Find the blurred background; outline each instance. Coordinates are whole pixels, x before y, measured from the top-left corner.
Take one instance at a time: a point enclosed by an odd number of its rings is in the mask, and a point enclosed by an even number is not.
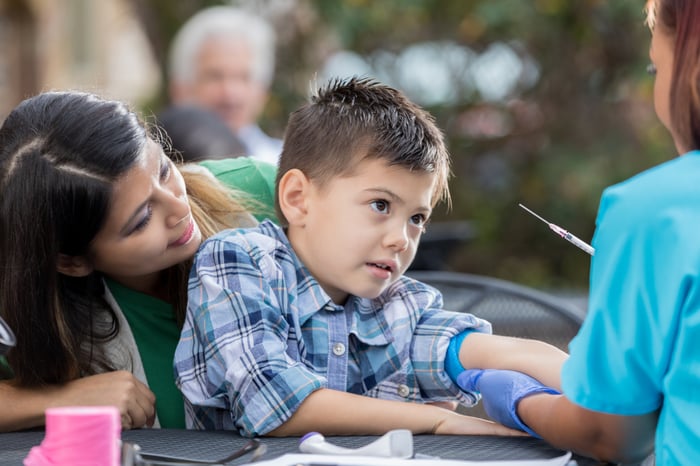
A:
[[[433,240],[429,256],[440,268],[502,278],[543,289],[585,294],[590,256],[550,232],[547,226],[517,207],[520,202],[589,243],[592,237],[598,201],[604,188],[675,155],[672,142],[652,112],[652,78],[647,75],[649,32],[644,23],[643,0],[400,0],[243,0],[230,2],[258,13],[274,24],[278,35],[277,65],[271,95],[261,125],[269,134],[282,138],[288,113],[304,102],[310,90],[332,76],[369,75],[401,89],[435,115],[448,140],[453,159],[452,210],[439,206],[433,220]],[[81,89],[129,102],[148,119],[167,105],[166,57],[170,40],[183,22],[200,8],[227,2],[198,0],[0,0],[0,120],[23,98],[48,89]]]

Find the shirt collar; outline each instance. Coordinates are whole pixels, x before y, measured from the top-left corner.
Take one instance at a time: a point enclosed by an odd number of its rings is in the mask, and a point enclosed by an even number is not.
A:
[[[263,233],[273,238],[282,243],[283,247],[289,251],[290,258],[296,271],[296,280],[298,292],[295,294],[297,300],[296,307],[299,313],[298,318],[302,326],[311,316],[327,306],[334,309],[339,308],[332,301],[330,297],[322,288],[318,282],[304,265],[294,251],[284,231],[281,227],[269,220],[264,220],[259,227]]]
[[[330,297],[302,263],[294,251],[283,229],[269,220],[265,220],[259,225],[262,232],[282,243],[289,252],[297,274],[296,280],[298,289],[296,306],[300,325],[304,324],[310,318],[324,308],[332,312],[349,312],[351,316],[350,333],[354,334],[362,342],[374,346],[387,344],[395,340],[383,311],[392,292],[393,287],[399,285],[398,282],[384,292],[382,296],[372,300],[350,295],[344,305],[336,305]]]

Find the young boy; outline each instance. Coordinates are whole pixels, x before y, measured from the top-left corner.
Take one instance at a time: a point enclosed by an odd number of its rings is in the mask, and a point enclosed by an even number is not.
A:
[[[243,435],[301,435],[313,430],[327,434],[381,434],[400,427],[419,433],[462,434],[517,434],[497,423],[462,415],[441,407],[456,400],[469,407],[478,401],[478,393],[460,389],[455,382],[464,368],[519,369],[547,385],[559,388],[559,370],[567,354],[544,343],[490,335],[490,324],[469,314],[445,311],[439,291],[402,275],[413,259],[430,213],[439,201],[448,198],[449,157],[441,133],[430,116],[396,90],[367,79],[334,80],[289,118],[278,174],[276,208],[284,229],[266,220],[256,228],[225,231],[205,241],[196,257],[190,281],[188,313],[175,358],[178,385],[187,399],[188,427],[238,430]]]

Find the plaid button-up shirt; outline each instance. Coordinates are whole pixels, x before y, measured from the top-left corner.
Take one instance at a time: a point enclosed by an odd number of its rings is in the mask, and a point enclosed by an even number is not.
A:
[[[283,231],[272,222],[266,221],[254,228],[225,231],[205,241],[197,254],[190,278],[188,312],[175,357],[176,381],[185,396],[188,428],[234,429],[247,436],[266,434],[288,420],[306,397],[321,387],[386,399],[421,402],[455,400],[469,406],[477,402],[477,395],[460,391],[443,369],[449,339],[467,328],[490,333],[490,324],[472,315],[441,310],[442,296],[436,289],[404,276],[373,301],[351,296],[344,305],[335,305],[295,254]]]

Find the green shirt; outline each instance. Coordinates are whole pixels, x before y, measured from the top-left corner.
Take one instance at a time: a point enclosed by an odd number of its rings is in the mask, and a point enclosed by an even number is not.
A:
[[[12,371],[5,357],[6,356],[0,356],[0,380],[4,380],[12,378]]]
[[[107,278],[105,280],[115,300],[119,305],[133,334],[143,365],[149,387],[156,394],[156,410],[161,427],[168,428],[185,428],[184,407],[182,395],[174,383],[173,366],[174,351],[179,339],[180,333],[171,304],[152,296],[137,292]]]
[[[245,157],[203,161],[198,164],[205,167],[218,179],[227,186],[241,192],[245,197],[253,201],[249,209],[256,219],[261,221],[268,217],[277,223],[274,207],[276,166],[263,162]]]

